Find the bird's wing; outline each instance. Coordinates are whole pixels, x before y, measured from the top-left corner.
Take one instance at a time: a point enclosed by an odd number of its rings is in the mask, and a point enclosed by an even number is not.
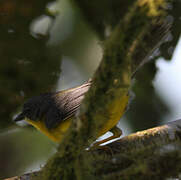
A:
[[[88,82],[78,87],[63,91],[58,92],[54,94],[50,97],[51,99],[51,106],[49,106],[49,108],[46,113],[45,120],[46,127],[49,129],[56,127],[60,122],[65,120],[69,118],[74,115],[80,106],[81,102],[84,97],[84,95],[88,90],[90,86],[90,82]]]

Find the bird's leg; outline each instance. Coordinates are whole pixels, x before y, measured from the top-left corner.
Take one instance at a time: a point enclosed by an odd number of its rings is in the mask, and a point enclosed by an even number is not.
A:
[[[97,142],[93,144],[93,147],[92,145],[91,149],[95,149],[97,147],[101,144],[109,141],[119,137],[122,135],[122,130],[120,129],[116,126],[114,127],[110,130],[109,131],[113,133],[113,135],[107,138]]]

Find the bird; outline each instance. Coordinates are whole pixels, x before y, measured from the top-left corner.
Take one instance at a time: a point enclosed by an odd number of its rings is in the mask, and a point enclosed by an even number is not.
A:
[[[24,120],[44,134],[48,137],[53,141],[59,143],[61,142],[69,128],[74,117],[80,106],[85,94],[90,88],[92,82],[88,80],[88,82],[76,87],[56,92],[49,93],[45,93],[38,96],[34,96],[26,101],[23,106],[22,111],[14,120],[16,122]],[[122,131],[116,126],[120,118],[119,116],[123,115],[128,104],[129,99],[129,95],[127,93],[123,98],[122,106],[119,113],[120,115],[115,119],[111,119],[101,128],[98,134],[98,138],[99,137],[109,131],[110,131],[114,134],[112,136],[95,143],[97,147],[98,145],[113,139],[122,136]]]

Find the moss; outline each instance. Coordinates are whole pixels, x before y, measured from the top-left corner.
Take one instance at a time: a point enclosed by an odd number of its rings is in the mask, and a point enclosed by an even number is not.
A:
[[[104,43],[104,53],[102,61],[93,78],[93,83],[89,91],[86,95],[80,110],[79,117],[75,118],[70,129],[65,138],[61,143],[59,147],[59,152],[51,159],[49,161],[38,178],[41,179],[63,179],[81,179],[86,176],[86,179],[92,179],[96,178],[94,172],[95,168],[91,165],[95,159],[91,155],[88,159],[83,150],[94,141],[102,126],[107,123],[112,114],[113,107],[120,105],[120,99],[127,95],[131,85],[131,74],[133,73],[133,69],[131,69],[132,64],[139,67],[139,64],[134,64],[134,54],[137,48],[142,42],[145,36],[149,32],[149,28],[154,25],[154,19],[158,19],[154,16],[147,15],[147,9],[150,7],[144,8],[140,7],[136,2],[130,9],[121,21],[115,28],[108,39]],[[126,178],[127,173],[138,177],[140,174],[145,172],[146,167],[143,160],[141,164],[143,154],[136,154],[127,156],[125,161],[137,164],[137,166],[134,171],[128,168],[123,164],[123,171],[122,176]],[[119,110],[114,114],[120,114]],[[159,19],[163,19],[160,16]],[[125,108],[127,104],[124,104]]]
[[[124,153],[125,154],[120,153],[116,155],[103,156],[99,154],[98,156],[94,155],[96,160],[95,161],[96,167],[94,167],[96,170],[96,174],[98,174],[100,179],[117,179],[121,178],[122,180],[143,179],[149,179],[147,180],[155,179],[157,180],[166,178],[171,177],[177,177],[181,169],[181,156],[179,150],[176,148],[171,151],[164,152],[164,153],[160,151],[160,147],[155,147],[154,145],[150,145],[139,149],[140,150],[130,150]],[[175,146],[181,147],[180,146],[180,144],[175,143],[177,144],[171,144]]]

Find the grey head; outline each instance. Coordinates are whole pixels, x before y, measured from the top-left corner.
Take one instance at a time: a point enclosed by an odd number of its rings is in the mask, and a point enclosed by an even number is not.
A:
[[[13,120],[16,121],[20,121],[24,119],[25,118],[27,118],[33,121],[44,121],[45,124],[48,129],[54,128],[57,124],[61,118],[62,116],[61,110],[59,108],[55,100],[54,95],[53,93],[47,93],[45,94],[41,94],[43,95],[33,97],[26,101],[24,105],[23,106],[22,112]]]

